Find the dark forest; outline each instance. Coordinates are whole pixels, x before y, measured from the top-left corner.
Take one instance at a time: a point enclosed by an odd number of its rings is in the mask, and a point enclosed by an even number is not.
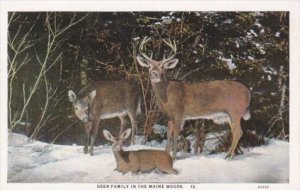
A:
[[[138,118],[138,135],[145,135],[147,140],[154,139],[164,140],[153,132],[153,124],[166,125],[166,119],[156,104],[154,95],[149,81],[148,70],[139,66],[135,57],[139,54],[138,47],[145,36],[152,38],[148,48],[154,52],[154,59],[160,60],[169,49],[163,44],[163,39],[173,39],[177,45],[177,51],[178,65],[167,73],[170,80],[190,82],[196,82],[218,80],[232,80],[240,82],[251,90],[251,119],[242,123],[244,134],[239,145],[246,146],[254,146],[265,142],[265,138],[275,138],[289,141],[289,12],[79,12],[10,12],[8,19],[8,121],[9,131],[25,134],[32,139],[59,144],[84,144],[84,124],[75,117],[73,105],[69,102],[67,93],[70,88],[76,92],[95,81],[103,80],[107,81],[131,79],[137,82],[143,98],[142,113]],[[207,133],[224,132],[222,136],[218,136],[221,143],[220,151],[224,151],[230,139],[229,127],[215,125],[209,120],[187,121],[181,134],[182,139],[192,134],[204,142]],[[106,128],[113,128],[117,131],[119,124],[119,119],[109,119],[100,123]],[[98,145],[102,138],[99,132]],[[127,125],[131,125],[128,118]]]

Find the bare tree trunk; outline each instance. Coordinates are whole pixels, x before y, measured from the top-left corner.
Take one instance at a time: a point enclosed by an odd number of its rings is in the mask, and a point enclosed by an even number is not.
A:
[[[271,137],[283,139],[287,139],[288,137],[288,135],[286,129],[285,118],[284,116],[286,111],[288,111],[287,106],[288,108],[288,104],[286,104],[288,98],[286,93],[287,87],[285,83],[286,78],[285,73],[283,68],[285,67],[281,66],[279,71],[278,84],[278,91],[280,95],[280,97],[278,105],[276,107],[278,110],[277,114],[272,117],[269,122],[270,122],[270,127],[266,134],[267,136],[270,135]]]
[[[286,93],[286,86],[284,82],[285,80],[285,74],[283,68],[283,66],[280,67],[279,79],[278,84],[280,89],[278,90],[281,91],[281,97],[279,109],[279,115],[281,122],[281,132],[278,137],[281,137],[283,139],[287,138],[286,137],[285,127],[283,114],[284,112],[285,107]]]

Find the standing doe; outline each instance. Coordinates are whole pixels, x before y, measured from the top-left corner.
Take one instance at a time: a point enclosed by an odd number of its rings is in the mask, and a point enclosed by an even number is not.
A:
[[[92,90],[89,95],[79,93],[78,98],[72,90],[69,90],[68,94],[70,102],[72,102],[75,110],[75,114],[79,119],[85,123],[86,133],[86,143],[84,149],[84,153],[88,153],[88,145],[90,140],[90,149],[89,153],[93,156],[93,147],[98,131],[100,120],[118,117],[121,122],[121,127],[120,132],[122,132],[125,124],[125,116],[128,115],[131,121],[132,130],[131,143],[134,143],[136,128],[137,130],[137,125],[136,116],[139,111],[140,113],[140,103],[138,91],[138,87],[136,83],[132,81],[102,81],[94,83]]]
[[[110,132],[106,130],[103,130],[104,137],[113,143],[112,148],[115,158],[117,165],[116,170],[123,173],[130,172],[136,173],[139,172],[149,172],[155,169],[157,169],[165,173],[170,174],[175,174],[179,173],[173,168],[173,161],[171,157],[167,152],[160,150],[147,150],[127,151],[123,151],[122,146],[122,141],[129,137],[132,129],[128,129],[122,133],[120,136],[116,138],[112,136]]]
[[[250,91],[242,84],[237,82],[224,80],[220,81],[203,82],[195,83],[186,83],[182,82],[168,81],[166,74],[167,69],[171,69],[175,68],[178,62],[178,59],[174,59],[177,50],[175,42],[168,41],[164,40],[164,41],[172,50],[172,55],[160,61],[152,60],[152,54],[150,58],[143,52],[145,44],[151,39],[145,37],[139,47],[140,52],[142,56],[137,56],[137,61],[141,66],[149,68],[149,73],[152,87],[156,97],[157,103],[162,112],[168,116],[168,137],[166,151],[170,151],[171,147],[173,150],[173,157],[175,160],[177,150],[176,150],[179,131],[182,130],[185,120],[196,119],[212,119],[216,124],[228,123],[230,124],[232,135],[232,143],[226,157],[231,159],[234,157],[236,147],[243,132],[240,125],[241,118],[248,120],[250,117],[250,113],[248,108],[250,101]]]

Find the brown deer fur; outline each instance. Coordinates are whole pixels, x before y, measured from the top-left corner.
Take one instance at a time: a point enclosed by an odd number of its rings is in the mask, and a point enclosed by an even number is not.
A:
[[[225,80],[219,81],[192,83],[177,82],[168,80],[166,75],[167,69],[171,69],[175,68],[178,62],[178,59],[173,59],[176,53],[176,44],[169,43],[165,41],[167,45],[171,47],[175,54],[167,59],[159,61],[154,60],[141,52],[142,56],[137,56],[137,61],[141,66],[149,68],[149,75],[152,87],[157,99],[157,103],[162,112],[168,116],[168,138],[166,150],[169,151],[172,147],[173,151],[173,158],[176,159],[176,149],[179,132],[182,128],[185,120],[194,119],[212,119],[216,123],[229,123],[231,128],[232,136],[232,143],[226,157],[231,158],[234,156],[236,147],[242,134],[240,123],[241,117],[246,120],[250,118],[250,114],[248,108],[251,99],[250,92],[244,85],[238,82]],[[144,38],[142,44],[141,42],[140,51],[144,49],[142,47],[148,40]]]
[[[123,173],[131,172],[135,173],[140,172],[149,172],[155,169],[157,169],[165,173],[172,174],[177,174],[176,170],[172,168],[173,162],[172,158],[167,152],[159,150],[147,150],[127,151],[123,151],[122,146],[122,141],[126,139],[130,135],[131,129],[127,129],[121,136],[117,138],[113,137],[109,131],[105,130],[103,132],[105,138],[113,143],[112,147],[115,158],[117,165],[116,170]]]
[[[125,116],[128,115],[131,121],[132,128],[132,132],[131,143],[134,143],[135,134],[137,126],[136,115],[140,108],[139,105],[140,104],[138,87],[136,83],[132,81],[125,81],[102,81],[96,82],[93,86],[92,91],[89,96],[85,96],[77,98],[74,92],[70,90],[69,93],[69,98],[73,105],[75,109],[75,113],[78,118],[84,122],[85,122],[87,139],[85,147],[83,152],[87,153],[89,138],[90,140],[90,154],[93,155],[93,147],[96,136],[98,132],[98,127],[101,120],[110,118],[119,117],[121,123],[121,127],[120,131],[122,132],[125,124]]]

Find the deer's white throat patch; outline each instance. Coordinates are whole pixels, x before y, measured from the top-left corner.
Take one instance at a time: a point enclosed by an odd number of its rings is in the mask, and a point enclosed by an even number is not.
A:
[[[156,83],[160,82],[162,80],[159,78],[151,78],[151,82]]]

